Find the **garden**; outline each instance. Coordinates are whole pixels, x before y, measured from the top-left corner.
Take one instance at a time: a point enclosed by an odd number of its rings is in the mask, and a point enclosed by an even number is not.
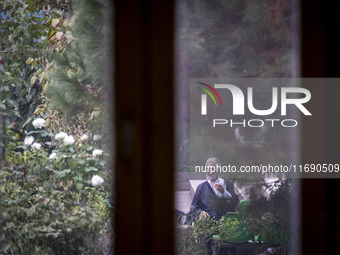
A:
[[[0,254],[102,254],[111,250],[112,236],[111,220],[113,213],[110,199],[111,181],[111,153],[109,117],[110,98],[109,79],[106,71],[109,64],[109,24],[103,19],[111,1],[100,0],[72,1],[32,1],[0,0],[0,139]]]
[[[296,187],[296,181],[279,179],[269,184],[259,182],[253,185],[251,194],[249,198],[241,200],[238,205],[237,212],[229,212],[220,219],[212,217],[197,217],[192,221],[187,221],[186,216],[178,215],[176,224],[177,238],[177,254],[183,255],[206,254],[209,249],[211,251],[207,254],[233,254],[237,255],[250,254],[277,254],[284,255],[297,253],[295,240],[297,239],[296,232],[291,224],[293,216],[291,212],[294,211],[294,202],[298,197],[298,191]],[[265,190],[270,190],[268,198],[262,195],[260,189],[265,186]]]

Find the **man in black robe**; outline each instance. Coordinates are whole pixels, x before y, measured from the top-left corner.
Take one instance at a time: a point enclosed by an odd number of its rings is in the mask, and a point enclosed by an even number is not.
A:
[[[187,215],[187,221],[191,222],[198,218],[209,217],[219,220],[228,212],[235,212],[237,205],[239,201],[238,196],[235,192],[233,183],[229,181],[223,179],[219,177],[219,173],[216,170],[218,166],[222,166],[220,161],[216,158],[209,158],[206,163],[206,175],[207,181],[203,182],[198,186],[189,211]],[[207,254],[212,254],[212,241],[211,237],[207,238],[206,249]],[[227,248],[228,249],[221,252],[224,254],[235,254],[235,248]]]
[[[224,179],[220,178],[218,172],[216,171],[217,167],[222,165],[219,160],[215,158],[209,158],[206,163],[207,170],[206,174],[207,180],[198,186],[194,197],[191,205],[189,215],[200,218],[205,217],[212,217],[218,220],[228,212],[234,212],[236,208],[238,201],[238,197],[235,193],[233,183]]]

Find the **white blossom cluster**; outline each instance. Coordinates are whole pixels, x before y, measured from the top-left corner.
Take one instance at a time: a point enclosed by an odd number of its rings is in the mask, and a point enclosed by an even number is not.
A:
[[[30,147],[34,150],[40,150],[42,145],[39,143],[34,142],[34,137],[32,136],[27,136],[24,140],[24,144],[27,146],[32,146]],[[45,120],[41,118],[36,118],[32,123],[32,124],[36,129],[40,129],[44,127],[45,127]]]
[[[64,141],[62,142],[66,145],[72,145],[75,143],[75,139],[72,135],[68,135],[68,134],[64,132],[60,132],[55,135],[55,140]],[[32,136],[27,136],[24,140],[24,145],[29,146],[34,150],[40,150],[42,146],[40,143],[34,142],[34,137]],[[40,129],[44,127],[46,122],[45,120],[41,118],[36,118],[32,123],[32,124],[36,129]],[[101,185],[105,181],[102,177],[98,175],[94,175],[91,180],[92,185],[95,186]],[[92,153],[92,157],[97,157],[103,154],[103,150],[99,149],[94,149]],[[52,161],[58,158],[58,154],[54,152],[50,154],[48,160]],[[101,140],[103,136],[99,134],[96,134],[92,136],[93,140],[93,141],[97,141]],[[85,141],[89,139],[89,137],[87,134],[83,134],[80,138],[80,141]],[[67,158],[67,155],[63,155],[63,158]]]
[[[30,147],[34,150],[40,150],[42,145],[40,143],[36,143],[36,141],[34,144],[34,137],[32,136],[27,136],[24,140],[24,144],[27,146],[32,146]]]
[[[63,140],[63,143],[67,145],[71,145],[74,144],[75,140],[73,136],[72,135],[68,135],[68,134],[64,132],[60,132],[56,134],[55,137],[56,140]]]
[[[35,119],[32,123],[32,125],[35,127],[33,128],[40,129],[42,128],[45,127],[45,122],[46,122],[45,120],[41,118],[39,118]]]
[[[65,143],[63,144],[70,145],[74,144],[75,140],[73,136],[71,135],[69,135],[65,137],[63,141]]]
[[[80,139],[81,141],[85,141],[88,140],[88,135],[87,134],[83,134]]]
[[[57,154],[54,152],[50,154],[49,159],[50,160],[58,159],[57,158]]]
[[[31,146],[33,150],[40,150],[41,148],[41,144],[39,143],[33,143]]]
[[[91,180],[92,185],[95,186],[102,185],[100,184],[104,183],[104,179],[98,175],[94,175]]]
[[[28,136],[24,139],[24,143],[27,147],[28,146],[32,145],[34,141],[34,137],[32,136]]]
[[[93,149],[92,156],[94,157],[98,157],[96,156],[102,155],[103,151],[99,149],[95,149],[94,151]]]
[[[95,141],[99,141],[103,136],[98,134],[94,134],[96,135],[93,135],[93,140]]]
[[[58,140],[62,140],[66,137],[69,136],[64,132],[59,132],[59,133],[55,135],[55,139]]]

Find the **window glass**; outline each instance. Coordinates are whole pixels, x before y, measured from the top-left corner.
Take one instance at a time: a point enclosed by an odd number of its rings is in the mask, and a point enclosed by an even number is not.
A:
[[[240,176],[221,171],[218,177],[207,173],[209,166],[215,167],[219,166],[239,169],[243,166],[255,167],[284,165],[299,161],[299,126],[293,128],[261,122],[265,117],[253,117],[257,110],[269,110],[273,107],[282,114],[280,99],[276,108],[274,104],[275,88],[281,96],[281,87],[296,87],[300,85],[291,80],[287,83],[283,78],[299,77],[298,42],[298,7],[295,1],[177,1],[176,12],[176,97],[176,183],[175,187],[176,199],[175,206],[177,218],[177,254],[201,254],[214,247],[222,252],[240,252],[235,244],[244,243],[240,249],[252,254],[277,250],[288,250],[293,254],[298,254],[299,248],[296,241],[291,242],[298,234],[298,190],[299,182],[282,174],[269,174]],[[239,108],[236,97],[228,87],[228,93],[223,92],[215,84],[237,84],[237,90],[245,97],[243,114],[232,112]],[[221,125],[214,127],[201,125],[208,122],[212,116],[219,120]],[[295,109],[287,110],[287,119],[299,120]],[[270,118],[277,119],[274,113]],[[248,97],[252,99],[250,107]],[[253,89],[250,93],[248,87]]]

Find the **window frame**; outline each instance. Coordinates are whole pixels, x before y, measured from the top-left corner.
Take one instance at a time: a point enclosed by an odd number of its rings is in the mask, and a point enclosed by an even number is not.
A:
[[[175,1],[116,0],[114,20],[115,43],[114,57],[115,61],[114,86],[115,164],[114,174],[115,178],[114,191],[115,218],[114,222],[115,236],[115,254],[175,254],[174,237],[174,104],[174,9]],[[325,3],[314,0],[302,0],[300,4],[301,8],[301,77],[335,77],[340,75],[339,47],[339,37],[334,31],[338,31],[339,25],[337,14],[340,10],[338,3]],[[335,228],[340,222],[340,204],[335,202],[340,198],[340,179],[301,179],[301,232],[302,254],[335,254],[340,252],[335,240],[340,240],[340,230]],[[337,99],[340,95],[340,87],[318,87],[318,99],[310,102],[311,111],[321,111],[322,119],[313,119],[319,126],[310,126],[310,119],[303,119],[304,125],[308,127],[301,132],[301,152],[302,162],[308,163],[312,161],[325,162],[339,162],[340,151],[338,131],[340,124],[333,116],[340,116],[340,104]],[[314,136],[317,129],[319,136]]]

